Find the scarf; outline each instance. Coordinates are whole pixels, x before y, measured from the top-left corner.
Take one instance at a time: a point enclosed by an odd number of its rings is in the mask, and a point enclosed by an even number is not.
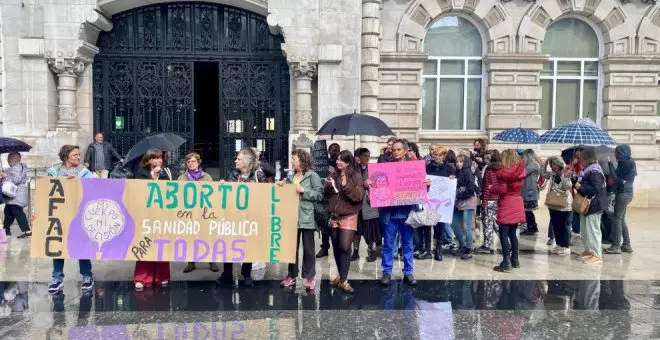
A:
[[[187,169],[186,172],[187,177],[189,181],[198,181],[203,173],[201,169],[193,170]]]
[[[578,177],[578,182],[582,182],[583,177],[589,173],[592,172],[597,172],[604,176],[605,176],[599,163],[595,162],[597,163],[590,164],[588,167],[581,171]]]

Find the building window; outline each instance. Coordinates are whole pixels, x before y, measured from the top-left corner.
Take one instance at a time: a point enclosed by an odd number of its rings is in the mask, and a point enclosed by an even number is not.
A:
[[[590,25],[581,20],[573,18],[565,18],[554,23],[548,28],[542,46],[542,51],[550,56],[541,73],[542,97],[539,110],[542,117],[542,129],[549,129],[582,118],[589,118],[599,124],[600,91],[599,40],[595,32]]]
[[[429,54],[429,58],[424,66],[423,75],[422,130],[480,130],[482,123],[482,98],[483,64],[482,52],[483,42],[482,37],[477,27],[468,20],[457,16],[448,16],[437,20],[428,31],[424,41],[424,52]]]

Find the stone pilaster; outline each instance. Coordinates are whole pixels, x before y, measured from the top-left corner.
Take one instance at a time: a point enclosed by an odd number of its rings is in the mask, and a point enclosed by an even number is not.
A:
[[[296,108],[296,117],[294,123],[294,132],[313,131],[312,110],[312,80],[317,72],[317,59],[314,57],[310,58],[302,57],[293,57],[288,59],[295,82]]]
[[[380,8],[382,4],[382,0],[362,0],[362,35],[361,40],[362,44],[361,51],[361,92],[360,111],[365,114],[378,116],[379,77],[380,55]]]
[[[427,59],[427,55],[422,53],[405,53],[392,52],[388,53],[381,53],[379,72],[379,86],[378,109],[379,117],[402,138],[419,141],[420,114],[421,110],[420,106],[422,93],[421,81],[423,64]]]
[[[505,129],[520,126],[524,128],[535,129],[541,129],[541,117],[539,111],[539,104],[542,94],[540,79],[540,72],[547,57],[540,54],[488,54],[485,59],[488,75],[486,98],[486,128],[489,134],[489,140],[495,134]]]
[[[80,125],[78,121],[77,104],[77,99],[76,95],[77,87],[77,78],[85,69],[87,64],[86,60],[79,58],[50,58],[46,60],[51,69],[58,76],[58,119],[56,127],[59,129],[64,129],[76,131],[80,129]]]
[[[602,126],[620,143],[630,144],[633,150],[634,159],[656,159],[658,155],[658,149],[656,143],[656,132],[659,128],[657,105],[660,100],[660,89],[658,85],[660,69],[660,57],[650,58],[646,56],[608,56],[603,61],[604,78],[603,99],[603,113]]]

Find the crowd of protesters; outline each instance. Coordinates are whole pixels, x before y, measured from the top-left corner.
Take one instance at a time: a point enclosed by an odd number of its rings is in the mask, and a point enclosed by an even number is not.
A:
[[[309,151],[298,149],[291,151],[291,170],[284,180],[278,182],[270,165],[260,161],[260,152],[254,148],[242,148],[237,155],[234,169],[226,180],[232,182],[294,184],[299,195],[297,249],[302,245],[302,271],[296,249],[296,262],[288,265],[288,272],[281,285],[286,288],[295,287],[301,274],[306,289],[313,290],[316,284],[316,259],[333,255],[339,273],[331,282],[335,288],[348,293],[355,292],[348,280],[351,261],[359,260],[361,239],[367,244],[367,262],[374,262],[381,257],[382,285],[391,283],[394,260],[403,260],[403,282],[415,286],[414,261],[442,261],[444,252],[468,261],[476,254],[487,256],[495,254],[498,241],[501,245],[502,261],[493,270],[506,273],[520,267],[518,234],[535,236],[539,231],[535,214],[540,207],[540,192],[547,190],[543,204],[548,210],[550,221],[548,236],[549,253],[558,256],[570,255],[578,234],[583,247],[578,257],[586,264],[603,263],[603,244],[609,245],[605,252],[611,254],[632,253],[625,211],[633,196],[633,186],[637,171],[629,145],[618,145],[613,157],[599,158],[594,148],[575,149],[568,161],[557,155],[543,160],[532,150],[489,150],[484,140],[475,140],[473,149],[452,150],[442,145],[431,144],[428,155],[421,157],[418,145],[407,140],[391,138],[377,156],[377,163],[424,161],[427,175],[456,179],[456,190],[452,223],[442,223],[414,228],[406,222],[411,213],[424,208],[419,205],[372,208],[368,194],[374,184],[369,178],[369,163],[376,155],[361,147],[354,151],[342,150],[337,143],[329,146],[329,175],[322,179],[315,171]],[[110,162],[121,157],[98,133],[82,162],[80,147],[65,144],[59,152],[60,162],[47,170],[48,176],[72,178],[106,177]],[[3,194],[5,208],[4,231],[11,236],[10,227],[16,219],[25,239],[31,235],[24,209],[27,204],[27,168],[18,152],[8,155],[9,168],[0,174],[0,179],[17,187],[12,197]],[[135,179],[157,180],[210,181],[215,180],[202,169],[202,158],[195,152],[185,155],[185,168],[181,174],[174,174],[167,166],[167,153],[151,148],[143,156],[134,174]],[[155,285],[167,286],[170,280],[170,263],[137,261],[135,266],[134,285],[138,291]],[[55,259],[49,292],[62,292],[64,279],[64,260]],[[83,291],[90,291],[94,284],[91,261],[79,260]],[[218,284],[233,284],[232,263],[225,263]],[[244,285],[252,286],[252,263],[242,263],[241,269]],[[318,229],[321,235],[321,250],[315,255],[315,233]],[[196,270],[197,263],[187,263],[184,274]],[[587,204],[582,211],[576,212],[574,200]],[[208,268],[215,273],[221,269],[212,262]],[[318,213],[324,202],[329,214]],[[479,247],[475,247],[476,235],[480,235]],[[424,182],[428,187],[432,182],[427,178]]]

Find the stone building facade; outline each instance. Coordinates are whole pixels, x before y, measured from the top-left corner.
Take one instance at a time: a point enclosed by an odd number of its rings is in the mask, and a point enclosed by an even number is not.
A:
[[[290,80],[284,83],[290,96],[273,122],[288,135],[288,147],[309,146],[319,125],[338,114],[358,111],[377,116],[389,124],[402,137],[419,141],[423,147],[436,142],[452,147],[469,147],[475,138],[488,139],[502,129],[520,126],[541,131],[571,119],[590,117],[620,142],[631,144],[639,169],[634,206],[660,206],[660,168],[658,143],[660,95],[660,7],[652,0],[222,0],[204,1],[206,5],[237,9],[266,23],[271,35],[281,37],[282,60],[287,63]],[[47,166],[57,161],[56,152],[62,144],[88,145],[95,130],[109,125],[107,116],[94,114],[103,94],[94,91],[107,76],[98,74],[105,51],[100,39],[118,37],[123,13],[148,13],[147,6],[182,4],[169,0],[0,0],[0,99],[0,135],[23,139],[35,147],[27,156],[32,167]],[[196,27],[219,30],[222,40],[230,36],[222,27],[208,25],[191,10],[189,39],[197,47]],[[137,38],[148,27],[137,19],[127,30]],[[534,146],[543,155],[557,154],[563,145]],[[364,137],[361,142],[375,149],[379,140]],[[168,42],[171,26],[163,27],[163,36]],[[168,14],[170,6],[155,12]],[[280,147],[280,156],[286,157],[286,148]],[[172,104],[185,112],[182,102]],[[210,49],[203,57],[214,59]],[[132,100],[144,100],[140,95],[134,95]]]

